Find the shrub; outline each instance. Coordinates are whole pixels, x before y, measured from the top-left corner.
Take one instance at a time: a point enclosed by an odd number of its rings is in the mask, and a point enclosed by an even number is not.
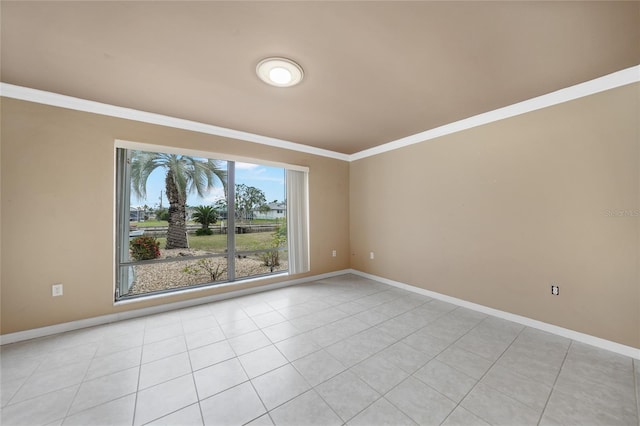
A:
[[[270,267],[273,273],[274,268],[280,265],[280,259],[279,261],[280,251],[278,250],[272,250],[270,251],[257,253],[257,257],[260,259],[264,266]]]
[[[212,282],[217,281],[226,271],[226,267],[221,265],[212,259],[204,258],[199,260],[194,264],[190,265],[183,268],[182,272],[193,275],[207,274]]]
[[[193,220],[202,225],[202,229],[208,229],[210,224],[215,224],[218,219],[218,213],[213,206],[206,206],[202,205],[194,208],[195,211],[192,216]],[[197,234],[200,235],[204,235],[204,234]],[[205,234],[208,235],[212,234]]]
[[[137,237],[130,241],[130,247],[131,257],[135,260],[147,260],[154,259],[160,256],[159,244],[157,240],[153,237],[147,236],[141,236]]]
[[[274,268],[280,265],[280,252],[278,249],[285,246],[287,241],[287,232],[286,223],[281,225],[280,225],[272,235],[271,243],[269,248],[273,248],[273,250],[258,253],[258,258],[262,261],[264,266],[270,267],[272,273]]]
[[[200,228],[196,230],[195,234],[198,236],[208,235],[212,235],[213,233],[213,231],[211,229],[207,228]]]
[[[169,219],[169,212],[167,208],[161,208],[163,209],[158,209],[156,212],[156,219],[160,221],[168,221]]]

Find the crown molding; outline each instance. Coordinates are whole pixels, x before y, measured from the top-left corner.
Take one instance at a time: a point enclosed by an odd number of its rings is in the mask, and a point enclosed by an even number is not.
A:
[[[251,133],[188,120],[96,102],[6,83],[0,83],[0,96],[103,115],[170,127],[250,142],[351,162],[405,147],[501,120],[559,104],[640,81],[640,64],[617,72],[511,105],[454,122],[361,151],[350,155],[284,140]]]
[[[566,102],[640,81],[640,65],[638,65],[582,83],[501,108],[464,119],[409,136],[350,155],[348,161],[354,161],[394,150],[440,137],[530,112]]]
[[[251,133],[183,119],[87,100],[40,90],[0,82],[0,96],[80,111],[164,126],[245,141],[341,160],[349,162],[349,155],[284,140]]]

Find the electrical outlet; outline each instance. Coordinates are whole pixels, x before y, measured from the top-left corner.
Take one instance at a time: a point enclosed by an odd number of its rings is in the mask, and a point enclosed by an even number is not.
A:
[[[53,297],[62,296],[63,294],[63,284],[55,284],[53,285],[52,286],[52,295]]]
[[[552,285],[551,288],[551,294],[554,295],[559,295],[559,286],[555,285]]]
[[[374,252],[370,252],[370,259],[373,260],[375,256],[374,257]]]
[[[337,256],[337,252],[338,251],[334,250],[332,252],[332,257],[336,257]]]

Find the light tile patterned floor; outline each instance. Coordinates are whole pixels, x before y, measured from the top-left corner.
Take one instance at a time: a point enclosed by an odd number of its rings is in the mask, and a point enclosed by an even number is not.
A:
[[[1,347],[1,422],[3,426],[20,425],[337,425],[638,425],[637,383],[640,379],[639,365],[629,358],[352,275],[344,276],[181,310]]]

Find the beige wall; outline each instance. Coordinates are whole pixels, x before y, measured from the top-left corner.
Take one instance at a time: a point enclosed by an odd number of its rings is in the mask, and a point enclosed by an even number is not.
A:
[[[640,185],[639,86],[638,83],[350,163],[352,268],[635,347],[640,347],[639,240]],[[609,217],[607,211],[626,210],[626,217]],[[552,282],[560,285],[560,296],[549,294]],[[375,251],[375,260],[367,258],[370,251]]]
[[[635,84],[354,162],[346,162],[224,138],[2,98],[1,183],[1,334],[195,297],[182,295],[117,307],[113,307],[113,141],[117,138],[310,166],[312,275],[344,269],[348,267],[640,348],[640,217],[640,137],[638,128],[640,85]],[[50,286],[57,281],[65,284],[65,296],[52,299]],[[561,296],[550,296],[550,283],[560,284]],[[90,219],[74,213],[88,209],[94,214]],[[612,217],[606,213],[624,211],[623,217]],[[222,291],[214,289],[197,294],[203,296]],[[338,258],[331,258],[331,249],[338,250]],[[375,260],[367,258],[370,251],[375,251]]]
[[[190,296],[176,296],[118,307],[113,307],[114,138],[161,145],[166,145],[308,166],[310,187],[310,208],[311,272],[305,275],[314,275],[349,268],[348,191],[349,163],[342,161],[240,141],[9,99],[2,97],[1,198],[2,251],[1,266],[1,334],[9,333],[163,303],[219,293],[220,289],[206,290]],[[64,297],[51,298],[51,285],[58,282],[64,283]],[[331,257],[331,249],[337,249],[338,257]],[[257,284],[238,284],[237,289]],[[264,281],[270,283],[283,278]]]

